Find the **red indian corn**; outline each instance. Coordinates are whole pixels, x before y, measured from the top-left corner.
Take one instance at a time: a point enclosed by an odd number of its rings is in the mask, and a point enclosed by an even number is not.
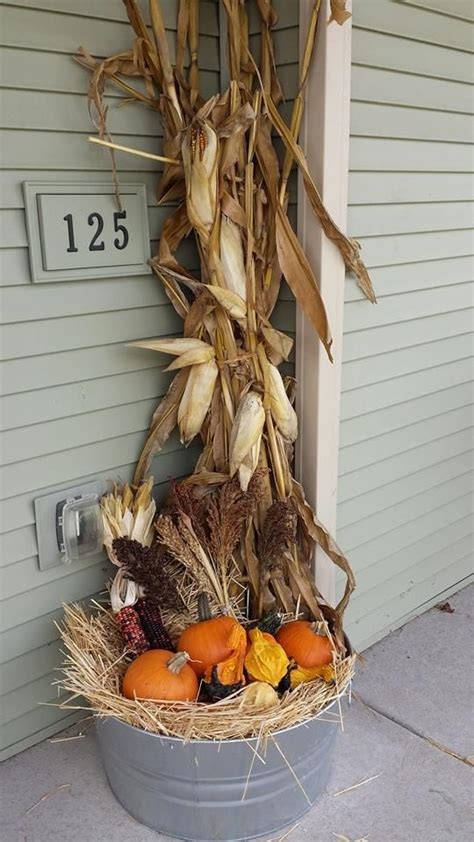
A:
[[[115,618],[120,630],[127,651],[136,656],[140,655],[150,648],[150,646],[146,637],[138,614],[134,607],[130,606],[126,606],[121,609],[115,614]]]
[[[158,605],[152,601],[140,598],[135,605],[136,612],[139,616],[144,632],[151,648],[156,649],[161,649],[169,651],[175,651],[170,637],[163,623],[160,609]]]

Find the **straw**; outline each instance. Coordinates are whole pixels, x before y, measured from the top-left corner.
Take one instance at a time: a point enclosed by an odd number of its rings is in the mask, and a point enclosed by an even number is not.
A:
[[[336,662],[337,685],[318,679],[301,685],[291,692],[284,694],[279,704],[270,710],[259,708],[241,708],[242,690],[216,704],[179,702],[168,703],[145,700],[129,700],[121,695],[121,681],[129,662],[123,653],[123,647],[112,612],[104,610],[95,615],[87,615],[83,607],[72,605],[65,607],[65,620],[60,632],[67,651],[58,685],[72,695],[68,701],[59,703],[60,709],[69,709],[74,701],[74,708],[83,707],[98,716],[116,718],[123,722],[153,733],[187,740],[208,739],[213,741],[259,738],[255,752],[261,760],[262,747],[276,732],[310,720],[321,713],[328,714],[327,708],[345,694],[354,670],[355,655]],[[79,697],[85,698],[86,703],[81,705]],[[333,722],[337,725],[339,720],[335,714]]]

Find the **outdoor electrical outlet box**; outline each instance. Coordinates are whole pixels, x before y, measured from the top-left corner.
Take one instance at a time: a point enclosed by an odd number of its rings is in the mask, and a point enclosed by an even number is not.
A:
[[[150,251],[146,189],[145,184],[131,183],[120,185],[121,208],[117,202],[114,185],[107,183],[67,183],[63,182],[43,183],[23,182],[32,282],[71,281],[146,274],[152,272],[149,265]]]
[[[96,556],[99,561],[103,553],[102,544],[102,524],[99,508],[100,497],[107,491],[105,481],[98,480],[69,488],[62,489],[34,500],[39,562],[40,569],[44,570],[70,563],[74,563],[88,557]]]

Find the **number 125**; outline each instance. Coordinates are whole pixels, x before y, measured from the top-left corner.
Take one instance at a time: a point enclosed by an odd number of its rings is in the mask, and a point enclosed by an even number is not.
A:
[[[92,227],[95,226],[95,230],[89,243],[88,250],[92,252],[105,250],[105,245],[104,240],[100,240],[104,227],[104,219],[100,213],[94,212],[88,215],[88,225]],[[113,245],[118,250],[122,250],[127,247],[129,240],[129,233],[125,225],[120,224],[120,220],[126,220],[127,216],[127,210],[114,212],[113,216],[114,230],[119,236],[114,238]],[[67,253],[74,253],[78,252],[75,239],[73,216],[69,212],[63,218],[67,225],[67,230],[69,245],[67,249]]]

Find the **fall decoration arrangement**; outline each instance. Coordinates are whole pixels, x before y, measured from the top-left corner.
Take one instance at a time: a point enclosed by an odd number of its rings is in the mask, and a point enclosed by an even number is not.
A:
[[[271,319],[283,276],[331,358],[331,332],[317,282],[287,216],[290,171],[296,163],[315,215],[370,301],[376,300],[356,242],[347,238],[326,212],[298,141],[304,103],[304,90],[319,24],[320,0],[314,3],[292,116],[287,125],[278,109],[282,96],[275,67],[272,33],[277,18],[269,0],[256,0],[261,36],[258,62],[249,48],[248,0],[221,0],[228,33],[229,85],[205,102],[199,91],[198,34],[199,0],[179,0],[174,65],[158,0],[150,0],[148,26],[135,0],[123,0],[134,35],[131,49],[97,62],[82,48],[77,60],[90,72],[89,107],[103,143],[116,148],[107,130],[106,86],[113,85],[155,112],[164,129],[163,170],[158,188],[159,202],[177,204],[163,224],[158,250],[150,263],[183,323],[183,337],[148,339],[131,344],[170,355],[174,379],[154,414],[132,484],[115,488],[102,502],[106,550],[117,571],[110,589],[110,607],[91,615],[78,606],[67,606],[62,635],[69,651],[61,684],[74,695],[86,698],[91,709],[158,733],[190,739],[227,739],[259,735],[305,721],[342,694],[352,676],[354,659],[343,633],[343,615],[355,583],[349,563],[313,511],[292,472],[293,450],[298,431],[293,378],[283,377],[278,366],[292,353],[292,339],[272,326]],[[152,495],[151,463],[176,426],[184,446],[200,436],[203,446],[192,476],[173,484],[168,498],[158,513]],[[328,605],[316,587],[311,566],[316,543],[346,575],[346,588],[336,608]],[[194,237],[200,260],[199,277],[179,263],[178,248],[185,238]],[[332,5],[333,20],[342,25],[348,14],[340,2]],[[279,161],[275,146],[283,143],[284,155]]]

